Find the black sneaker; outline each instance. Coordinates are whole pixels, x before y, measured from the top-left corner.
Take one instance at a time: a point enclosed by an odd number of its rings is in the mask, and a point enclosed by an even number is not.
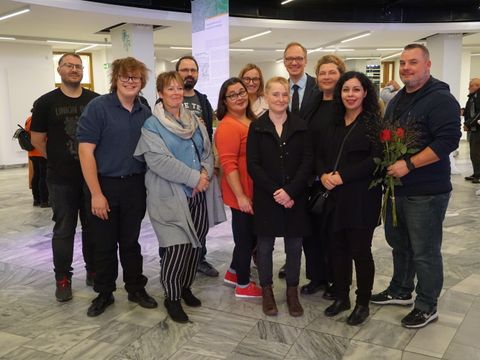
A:
[[[404,317],[401,321],[402,326],[409,328],[415,329],[417,328],[421,328],[427,325],[431,322],[438,320],[438,315],[437,310],[430,312],[426,312],[416,308],[414,308],[409,314]]]
[[[412,305],[414,302],[412,295],[410,294],[395,296],[390,294],[388,288],[382,292],[371,296],[370,302],[380,305],[403,305],[405,306]]]
[[[65,302],[71,300],[72,298],[71,280],[66,276],[63,279],[56,281],[56,287],[55,296],[57,301],[61,302]]]
[[[87,316],[91,317],[95,317],[103,313],[107,307],[114,303],[114,298],[112,293],[100,293],[93,301],[92,299],[92,303],[90,306],[87,311]]]
[[[134,302],[140,305],[141,307],[150,309],[155,308],[157,308],[158,305],[155,299],[148,294],[145,290],[146,289],[141,289],[141,290],[131,293],[128,294],[128,300],[132,302]]]
[[[210,264],[206,261],[200,261],[197,268],[197,272],[200,272],[210,277],[217,277],[219,276],[219,272]]]

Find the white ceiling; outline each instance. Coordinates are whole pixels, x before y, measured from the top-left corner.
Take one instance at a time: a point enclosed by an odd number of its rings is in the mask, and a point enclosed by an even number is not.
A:
[[[283,49],[290,41],[299,41],[309,49],[334,45],[333,51],[346,48],[355,50],[337,53],[345,57],[382,57],[398,52],[393,50],[380,51],[376,48],[402,48],[405,44],[420,40],[438,33],[466,33],[463,43],[465,48],[474,52],[480,52],[480,23],[404,24],[377,24],[301,22],[277,20],[259,19],[230,18],[230,48],[254,48],[254,52],[234,52],[235,61],[256,62],[272,61],[281,57],[282,53],[274,50]],[[29,13],[8,19],[0,22],[0,37],[5,36],[16,37],[18,42],[39,43],[44,44],[47,39],[100,43],[110,43],[110,35],[96,34],[99,30],[121,23],[136,23],[168,26],[154,32],[154,39],[157,58],[169,61],[190,52],[189,50],[172,50],[168,46],[191,46],[191,31],[190,14],[151,10],[100,4],[76,0],[1,0],[0,5],[0,16],[5,13],[28,5],[32,9]],[[340,40],[365,31],[370,31],[372,35],[337,46]],[[273,30],[270,34],[244,42],[239,42],[240,38],[267,30]],[[79,49],[85,45],[68,45],[52,44],[53,50],[66,50]],[[309,58],[320,57],[324,52],[312,53]],[[88,51],[95,51],[98,47]]]

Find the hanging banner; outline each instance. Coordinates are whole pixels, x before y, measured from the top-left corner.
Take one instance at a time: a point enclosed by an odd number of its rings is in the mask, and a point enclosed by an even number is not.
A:
[[[229,23],[228,0],[191,0],[192,16],[192,54],[198,62],[199,68],[198,83],[197,81],[196,89],[207,95],[214,109],[217,107],[218,95],[221,84],[230,77],[229,72]]]

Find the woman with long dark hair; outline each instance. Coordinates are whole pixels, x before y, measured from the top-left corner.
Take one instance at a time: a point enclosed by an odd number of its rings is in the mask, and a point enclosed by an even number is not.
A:
[[[256,242],[256,237],[253,230],[253,209],[252,205],[253,183],[247,172],[247,163],[246,154],[247,136],[250,125],[256,118],[250,107],[247,89],[241,79],[234,77],[227,80],[222,84],[218,99],[217,116],[220,121],[215,133],[215,142],[218,153],[222,171],[221,187],[224,203],[231,208],[232,216],[232,229],[235,246],[233,252],[231,264],[224,277],[224,283],[235,286],[235,296],[242,298],[258,298],[262,297],[262,291],[254,282],[250,282],[250,266],[252,251]]]
[[[357,284],[355,308],[346,321],[350,325],[362,324],[369,315],[369,305],[374,277],[374,263],[371,251],[373,232],[378,223],[381,204],[381,187],[369,188],[375,166],[373,158],[381,153],[372,137],[371,131],[375,127],[368,124],[379,121],[380,113],[377,94],[371,81],[361,72],[349,71],[342,75],[337,83],[334,94],[334,99],[337,110],[336,120],[328,127],[319,140],[316,169],[323,186],[331,192],[327,202],[327,215],[331,233],[330,252],[333,266],[335,302],[325,309],[325,315],[331,317],[351,308],[349,294],[351,274],[351,264],[352,258],[355,265]],[[340,156],[336,171],[333,171],[339,152]]]

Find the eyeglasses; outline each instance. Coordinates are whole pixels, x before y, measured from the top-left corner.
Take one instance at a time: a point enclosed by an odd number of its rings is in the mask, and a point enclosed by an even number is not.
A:
[[[251,83],[256,83],[260,82],[260,78],[256,77],[252,78],[248,77],[243,77],[242,80],[244,83],[248,83],[253,82]]]
[[[70,70],[74,69],[75,68],[76,70],[83,71],[84,67],[82,66],[84,65],[78,64],[65,63],[61,65],[61,67],[65,67]]]
[[[198,70],[197,69],[189,68],[191,69],[185,68],[183,69],[179,69],[178,72],[185,73],[190,73],[190,71],[193,75],[194,74],[198,73]]]
[[[244,97],[248,94],[247,93],[245,90],[241,90],[237,93],[233,93],[229,95],[227,95],[224,97],[232,101],[236,101],[239,97],[243,98]]]
[[[284,60],[286,63],[293,63],[294,61],[298,63],[300,63],[304,61],[306,59],[303,57],[288,57],[284,58]]]
[[[131,76],[119,75],[119,80],[126,83],[130,81],[133,83],[138,83],[140,82],[142,78],[141,77]]]

